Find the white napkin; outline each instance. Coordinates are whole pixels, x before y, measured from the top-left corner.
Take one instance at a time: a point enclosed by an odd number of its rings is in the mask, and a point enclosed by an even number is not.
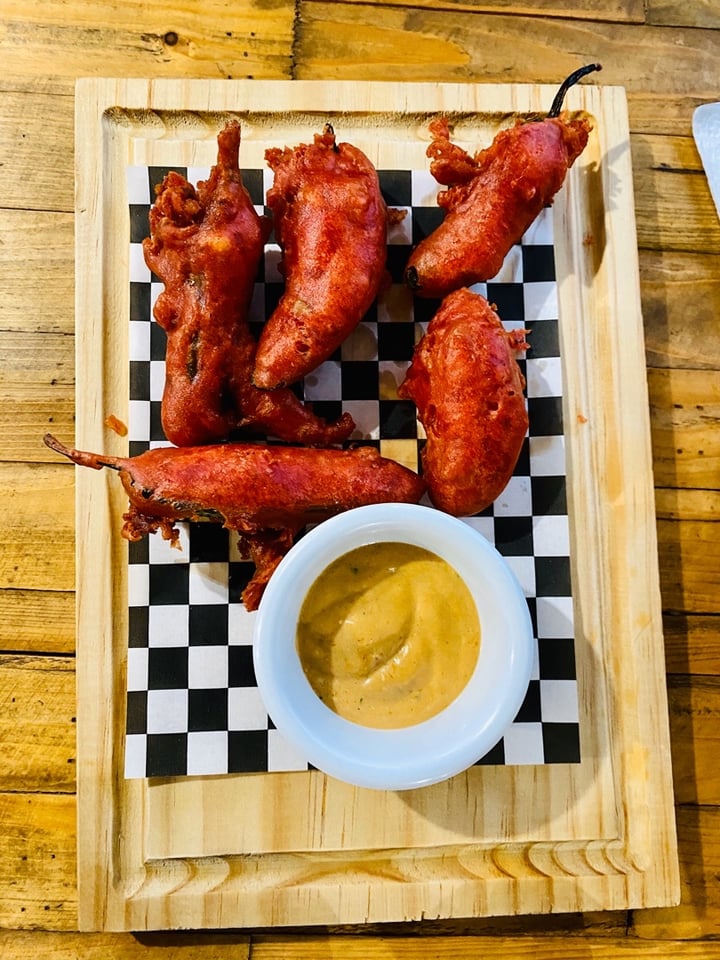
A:
[[[702,104],[694,110],[692,124],[693,134],[702,161],[716,208],[720,217],[720,102]]]

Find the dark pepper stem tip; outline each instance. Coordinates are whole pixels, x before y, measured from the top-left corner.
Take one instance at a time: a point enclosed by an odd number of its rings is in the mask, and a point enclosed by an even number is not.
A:
[[[81,466],[87,466],[98,470],[106,467],[120,471],[123,465],[123,461],[119,458],[109,457],[103,457],[99,455],[80,451],[74,448],[69,448],[62,443],[50,433],[46,433],[43,438],[43,442],[53,451],[66,457],[75,463]]]
[[[602,69],[601,63],[592,63],[584,66],[571,73],[562,83],[557,92],[547,116],[551,118],[559,116],[567,91],[581,79],[588,74]]]
[[[410,289],[415,290],[419,289],[421,286],[417,270],[414,266],[408,266],[405,272],[405,279]]]
[[[340,149],[336,141],[335,136],[335,131],[333,126],[330,122],[326,122],[323,128],[323,135],[332,138],[332,149],[335,153],[339,153]]]

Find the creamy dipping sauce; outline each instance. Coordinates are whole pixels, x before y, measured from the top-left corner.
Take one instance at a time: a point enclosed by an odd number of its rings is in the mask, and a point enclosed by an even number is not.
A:
[[[422,722],[448,706],[464,688],[477,665],[480,643],[480,620],[469,589],[458,573],[442,557],[415,545],[393,542],[379,542],[356,548],[331,563],[313,583],[302,605],[297,630],[297,646],[304,672],[317,695],[340,716],[366,726],[378,728],[399,728]]]

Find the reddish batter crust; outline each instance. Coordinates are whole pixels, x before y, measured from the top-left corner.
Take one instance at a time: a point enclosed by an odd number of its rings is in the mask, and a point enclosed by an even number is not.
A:
[[[527,347],[523,332],[510,334],[505,331],[496,313],[483,297],[465,288],[452,293],[444,300],[415,351],[407,375],[398,392],[401,397],[413,400],[427,435],[422,455],[423,474],[434,506],[456,516],[472,515],[484,509],[498,497],[508,482],[517,463],[528,426],[528,418],[523,394],[524,382],[513,352]]]
[[[123,518],[122,536],[132,542],[158,530],[166,540],[177,541],[178,533],[174,523],[183,520],[205,520],[217,522],[239,534],[241,547],[256,564],[256,573],[242,597],[248,609],[255,609],[270,574],[291,545],[295,534],[307,523],[316,522],[353,507],[378,502],[418,502],[427,486],[416,473],[382,456],[374,448],[361,447],[350,450],[305,448],[255,443],[237,443],[186,448],[156,448],[133,458],[109,457],[68,448],[49,435],[45,439],[46,445],[79,465],[99,469],[106,466],[119,471],[120,479],[131,503]]]
[[[444,220],[435,231],[419,243],[409,258],[405,274],[407,282],[419,296],[441,298],[456,289],[491,279],[497,274],[510,248],[517,243],[544,207],[548,206],[563,184],[568,170],[586,146],[591,126],[587,118],[571,119],[562,115],[540,121],[522,122],[499,132],[489,147],[472,156],[451,142],[447,119],[435,120],[430,126],[433,139],[427,151],[431,161],[430,170],[437,181],[449,187],[438,195],[438,204],[447,211]]]
[[[218,134],[218,157],[207,181],[199,182],[197,190],[175,171],[169,173],[158,188],[156,200],[150,212],[150,236],[142,244],[147,265],[165,284],[153,310],[156,319],[167,333],[166,380],[162,403],[162,421],[165,434],[175,445],[186,446],[225,440],[239,427],[263,431],[285,440],[310,443],[335,443],[347,438],[355,427],[348,414],[332,425],[315,416],[290,390],[260,392],[250,381],[257,345],[247,322],[247,311],[270,224],[256,213],[239,171],[240,127],[232,121]]]
[[[313,143],[290,148],[268,150],[265,157],[275,176],[266,201],[273,215],[276,234],[282,250],[282,268],[286,284],[282,298],[260,334],[253,378],[255,384],[265,389],[295,382],[329,357],[357,325],[374,301],[385,277],[388,212],[381,193],[377,172],[367,157],[350,143],[337,143],[332,128],[328,125],[322,134],[315,134]]]

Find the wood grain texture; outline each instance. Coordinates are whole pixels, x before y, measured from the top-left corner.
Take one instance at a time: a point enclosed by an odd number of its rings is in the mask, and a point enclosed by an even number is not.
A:
[[[660,250],[640,250],[641,287],[647,362],[649,367],[676,367],[718,371],[720,367],[720,325],[716,322],[720,312],[720,255],[716,252],[701,253]],[[712,212],[706,211],[709,220]]]
[[[73,217],[69,214],[44,211],[4,210],[2,224],[2,243],[0,247],[0,268],[5,279],[2,308],[2,325],[0,329],[0,342],[5,353],[10,334],[40,332],[72,336],[74,329],[73,293]],[[32,191],[24,184],[23,197],[31,204]],[[66,154],[71,147],[67,142],[62,152]]]
[[[106,960],[109,956],[116,960],[152,960],[156,957],[166,960],[185,960],[190,957],[207,960],[316,960],[320,957],[330,960],[346,957],[350,960],[475,960],[480,952],[490,960],[519,956],[529,949],[541,960],[555,960],[560,957],[570,960],[623,960],[641,958],[652,960],[669,957],[668,944],[653,944],[620,937],[586,937],[581,940],[559,936],[498,937],[492,939],[469,936],[431,936],[424,940],[409,936],[285,935],[244,937],[240,934],[220,934],[183,933],[172,935],[148,934],[137,937],[127,934],[22,933],[14,934],[0,932],[0,956],[14,960],[33,960],[38,956],[52,956],[54,960]],[[720,944],[676,943],[672,955],[676,960],[712,960],[720,955]]]
[[[4,761],[0,770],[0,793],[17,790],[42,792],[75,793],[75,667],[73,659],[0,655],[0,752]]]
[[[537,960],[619,960],[669,957],[667,944],[640,944],[632,938],[588,937],[577,940],[571,937],[526,937],[486,939],[479,940],[469,937],[448,937],[439,942],[434,937],[419,941],[415,939],[390,937],[371,940],[337,936],[320,938],[312,937],[301,940],[287,937],[253,938],[250,960],[314,960],[321,956],[327,959],[365,960],[371,957],[375,960],[476,960],[480,955],[486,960],[499,960],[531,954]],[[709,960],[720,955],[720,945],[684,943],[672,944],[672,956],[678,960]]]
[[[6,178],[6,186],[3,192],[3,206],[12,210],[33,210],[72,213],[74,189],[73,164],[73,98],[71,93],[47,92],[34,78],[30,78],[21,91],[9,89],[0,81],[0,96],[3,107],[0,117],[0,162]],[[53,163],[38,162],[39,157],[53,157]],[[4,220],[3,230],[9,229],[15,220]],[[26,234],[23,239],[31,243],[40,239]],[[54,234],[53,221],[48,218],[48,230]],[[4,256],[9,259],[10,250],[3,250]],[[35,260],[41,260],[35,250]],[[25,305],[32,301],[25,298]]]
[[[665,614],[663,622],[666,657],[666,666],[669,673],[699,676],[720,676],[720,618],[712,615],[688,615],[683,613]]]
[[[720,8],[715,0],[695,0],[691,3],[685,3],[680,0],[645,0],[646,19],[649,24],[657,24],[665,26],[687,26],[716,29],[720,28]]]
[[[717,254],[720,249],[720,224],[693,139],[664,136],[636,135],[633,139],[632,146],[638,232],[638,243],[641,249],[687,252],[692,251]]]
[[[720,541],[717,522],[707,522],[707,518],[697,520],[687,519],[673,520],[660,517],[657,522],[662,600],[664,610],[703,614],[720,614],[720,593],[717,588],[717,572],[720,562]]]
[[[51,0],[32,12],[18,0],[4,3],[4,25],[2,51],[5,72],[15,78],[35,79],[41,62],[46,76],[65,81],[63,90],[70,94],[77,76],[238,77],[290,77],[294,4],[289,0],[268,3],[261,0],[250,0],[230,8],[221,0],[209,0],[203,6],[201,17],[192,3],[175,4],[165,0],[151,5],[135,0],[118,5],[109,1],[78,3],[75,17],[68,17],[68,6],[60,0]]]
[[[716,485],[720,463],[720,437],[717,432],[720,421],[720,373],[713,370],[661,369],[649,368],[648,375],[655,482],[658,487],[713,489]]]
[[[4,929],[74,930],[76,925],[77,893],[75,887],[75,800],[70,795],[0,794],[0,812],[4,829],[0,837],[0,925]],[[720,819],[717,808],[682,807],[677,812],[681,843],[681,868],[683,880],[683,903],[676,908],[645,910],[634,913],[634,925],[641,936],[666,939],[706,936],[717,932],[720,909],[718,889],[712,878],[720,862]],[[563,927],[577,931],[583,928],[571,918],[567,922],[560,920]],[[171,946],[177,935],[150,939]],[[294,941],[302,945],[306,938],[299,935]]]
[[[633,917],[633,933],[640,938],[674,941],[666,947],[668,956],[674,956],[677,948],[675,941],[683,939],[717,938],[720,933],[720,886],[717,881],[720,865],[720,809],[716,806],[701,807],[680,805],[677,809],[677,822],[680,845],[681,901],[677,907],[652,909],[636,912]],[[706,949],[711,945],[704,943],[702,948]]]
[[[338,68],[354,80],[375,77],[552,82],[587,57],[604,61],[603,81],[628,82],[638,224],[646,245],[640,256],[647,361],[651,367],[715,371],[719,368],[720,273],[716,250],[702,244],[715,236],[717,220],[700,183],[682,186],[679,177],[700,178],[690,139],[692,110],[717,97],[718,6],[715,0],[575,0],[570,6],[553,0],[519,3],[502,0],[400,0],[393,4],[288,2],[191,5],[163,0],[153,5],[70,2],[28,6],[15,0],[3,4],[0,152],[3,174],[0,267],[5,280],[0,306],[0,355],[5,359],[4,334],[73,334],[72,88],[76,75],[225,76],[229,66],[261,76],[335,77]],[[716,612],[693,613],[683,608],[686,599],[711,594],[712,540],[677,533],[684,521],[716,529],[716,477],[709,490],[692,487],[708,478],[707,461],[696,465],[689,453],[673,469],[673,436],[688,451],[700,428],[693,411],[701,381],[673,375],[671,407],[664,382],[649,371],[655,435],[664,454],[654,464],[667,486],[657,489],[666,601],[677,605],[663,616],[673,729],[683,879],[683,903],[675,909],[547,917],[407,925],[410,936],[368,936],[365,927],[313,937],[300,929],[285,937],[252,937],[253,956],[268,957],[507,957],[533,952],[542,958],[715,957],[720,955],[718,806],[698,807],[692,795],[710,797],[718,781],[707,749],[713,747],[716,679],[720,674],[720,619]],[[12,793],[0,798],[0,957],[12,960],[51,955],[62,960],[108,957],[248,957],[248,938],[238,934],[76,934],[77,895],[74,883],[74,798]],[[31,587],[0,587],[0,649],[68,653],[74,649],[74,592],[66,585],[73,552],[72,482],[59,491],[46,475],[24,468],[35,461],[33,416],[41,433],[49,410],[26,393],[49,372],[47,353],[37,361],[11,350],[2,405],[3,442],[12,428],[7,406],[26,403],[25,439],[9,434],[16,457],[0,486],[19,513],[0,536],[3,579],[33,583]],[[57,497],[55,527],[33,525],[47,495]],[[52,703],[67,704],[69,671]],[[42,715],[30,699],[16,720]],[[56,742],[50,734],[49,767],[58,771]],[[45,719],[50,732],[63,722],[53,708]],[[24,768],[35,778],[41,752]],[[248,23],[245,35],[226,36],[239,23]],[[19,670],[2,674],[4,681],[20,682]],[[707,437],[717,443],[715,424],[707,421]],[[672,487],[675,472],[690,486]],[[174,45],[162,38],[174,31],[179,37]],[[46,559],[37,564],[38,542]],[[42,658],[32,667],[42,676]]]
[[[689,521],[716,522],[720,514],[720,491],[712,489],[656,488],[655,492],[657,517],[667,520],[672,520],[680,522]]]
[[[2,613],[0,620],[0,649],[13,653],[28,652],[66,654],[73,653],[75,648],[75,591],[11,588],[0,589],[0,606]]]
[[[0,448],[6,461],[28,462],[57,461],[42,441],[43,431],[47,429],[67,438],[73,438],[75,412],[74,337],[66,334],[42,332],[5,332],[0,335],[0,347],[3,351],[5,363],[0,370]]]
[[[60,464],[36,464],[0,462],[0,498],[4,502],[7,512],[3,525],[0,555],[0,588],[74,590],[74,471]]]
[[[29,929],[71,931],[76,928],[77,894],[75,886],[75,798],[70,795],[0,794],[0,815],[5,828],[0,838],[0,929]],[[678,907],[637,911],[633,917],[634,930],[639,936],[651,939],[676,940],[716,935],[720,918],[720,892],[712,879],[720,863],[720,813],[716,807],[680,807],[677,813],[680,841],[683,901]],[[150,935],[149,943],[172,945],[179,933],[166,937]],[[682,956],[680,943],[663,944],[666,956]],[[442,951],[442,939],[417,940],[419,951],[424,943],[435,943],[437,950]],[[564,929],[577,931],[582,928],[571,918],[566,922],[561,920]],[[300,945],[314,940],[296,934],[292,941]],[[376,948],[370,944],[367,956],[374,957]],[[574,938],[565,940],[567,948],[572,947]],[[491,941],[483,940],[484,948],[491,949]],[[634,944],[640,955],[644,952],[641,944]],[[578,947],[585,939],[578,937]]]
[[[377,6],[358,1],[345,5],[309,1],[302,4],[295,45],[297,66],[293,75],[298,78],[326,78],[351,76],[359,63],[366,79],[384,79],[402,67],[402,79],[521,82],[529,75],[546,83],[554,83],[581,63],[598,60],[603,63],[603,82],[624,85],[628,92],[631,132],[691,136],[692,109],[716,96],[713,64],[717,58],[717,41],[711,30],[667,30],[657,26],[602,21],[602,15],[585,23],[577,14],[560,21],[539,17],[527,18],[504,16],[498,6],[494,15],[470,17],[447,4],[440,9],[390,7],[377,16]],[[506,11],[514,14],[517,5],[511,4]]]
[[[539,82],[554,84],[582,63],[598,61],[603,64],[602,83],[624,85],[631,101],[635,94],[651,95],[657,102],[660,121],[663,98],[687,95],[715,97],[717,41],[712,31],[685,29],[665,30],[661,27],[569,19],[557,21],[499,15],[470,17],[447,10],[386,8],[379,19],[376,6],[359,3],[339,4],[310,0],[302,4],[295,46],[296,78],[337,79],[356,75],[356,64],[362,62],[366,79],[385,79],[402,64],[402,80],[435,80],[519,82],[530,74]]]
[[[319,960],[341,960],[476,960],[481,955],[489,960],[499,960],[522,955],[529,950],[540,960],[657,960],[671,957],[675,960],[712,960],[720,956],[720,943],[674,942],[653,943],[629,937],[586,936],[581,939],[562,935],[550,936],[480,937],[473,935],[430,935],[423,939],[405,935],[366,935],[331,934],[321,936],[304,934],[244,937],[240,934],[148,934],[137,937],[130,934],[91,934],[0,931],[0,956],[5,960],[35,960],[39,956],[52,956],[54,960],[104,960],[111,956],[115,960],[190,960]]]
[[[675,793],[676,803],[720,806],[720,768],[717,761],[720,754],[720,680],[716,677],[680,677],[670,676],[669,681],[669,700]]]
[[[571,100],[597,117],[597,141],[567,179],[574,185],[556,208],[560,277],[572,280],[559,288],[568,376],[567,406],[586,415],[569,433],[576,535],[584,542],[611,528],[611,539],[599,541],[597,569],[590,558],[576,564],[576,597],[581,636],[581,727],[588,739],[584,763],[566,768],[498,768],[430,788],[408,805],[395,796],[356,791],[315,774],[184,780],[149,785],[122,779],[119,766],[123,723],[122,664],[125,650],[122,557],[114,524],[119,498],[111,481],[81,471],[77,477],[80,581],[86,588],[78,635],[79,728],[80,926],[89,929],[266,924],[357,922],[545,911],[550,901],[558,911],[645,904],[673,897],[673,826],[666,764],[670,754],[658,736],[666,708],[661,659],[649,440],[645,384],[632,373],[644,362],[633,232],[619,227],[632,221],[631,181],[623,96],[611,88],[574,91]],[[199,157],[203,145],[214,147],[214,131],[204,126],[197,102],[217,113],[259,91],[257,85],[155,84],[84,84],[78,96],[78,182],[86,186],[79,196],[78,307],[79,444],[93,449],[104,446],[99,411],[128,402],[120,364],[102,367],[103,355],[122,359],[126,334],[121,206],[112,187],[128,162],[170,162],[180,102],[190,111],[199,147],[186,135],[182,158]],[[426,151],[416,132],[432,102],[476,115],[487,125],[512,110],[536,110],[549,90],[470,87],[321,86],[296,84],[263,88],[263,108],[292,126],[293,113],[343,111],[343,129],[381,165],[407,164]],[[636,415],[633,437],[623,429],[625,412],[603,400],[610,381]],[[369,137],[362,118],[380,111],[392,137]],[[651,821],[663,841],[649,845],[646,820],[632,817],[637,808],[652,809]],[[637,662],[615,647],[612,638],[631,635]],[[633,595],[627,594],[628,564],[646,581]],[[495,796],[536,797],[532,806],[497,804]],[[602,261],[585,241],[588,230],[604,240]],[[96,123],[106,105],[113,105],[115,125]],[[262,120],[251,113],[247,122],[262,144]],[[583,314],[595,317],[590,335],[576,327]],[[614,311],[622,301],[624,323],[621,343]],[[89,255],[102,250],[101,270],[90,270]],[[122,880],[111,892],[102,878],[110,872]],[[118,817],[125,842],[118,850],[113,841]],[[239,803],[247,814],[241,821],[229,814]],[[611,690],[598,682],[606,674],[614,677]],[[606,724],[611,724],[618,739],[608,742]],[[621,712],[630,695],[632,712]],[[613,157],[611,170],[599,157]],[[168,133],[157,137],[158,122]]]
[[[655,96],[651,86],[647,90],[635,91],[629,96],[629,115],[632,134],[640,133],[690,137],[692,132],[692,114],[697,107],[711,99],[712,95],[691,92],[681,93],[666,92],[662,97]]]
[[[250,956],[250,938],[241,934],[217,934],[187,933],[171,935],[161,934],[146,934],[139,937],[132,934],[80,934],[73,932],[38,932],[0,931],[0,959],[5,960],[35,960],[39,957],[51,957],[55,960],[156,960],[248,960]]]
[[[72,930],[77,928],[77,902],[75,838],[76,801],[74,795],[15,792],[0,794],[0,822],[4,826],[0,835],[0,929],[39,929]]]
[[[645,21],[645,10],[642,0],[571,0],[567,3],[562,3],[557,0],[537,0],[533,3],[517,3],[510,0],[398,0],[394,5],[414,9],[446,10],[455,13],[492,14],[503,13],[515,16],[543,16],[560,17],[568,19],[587,19],[595,21],[626,22],[641,23]],[[386,5],[384,0],[346,0],[350,3],[360,3],[364,6],[374,5],[381,7]]]

